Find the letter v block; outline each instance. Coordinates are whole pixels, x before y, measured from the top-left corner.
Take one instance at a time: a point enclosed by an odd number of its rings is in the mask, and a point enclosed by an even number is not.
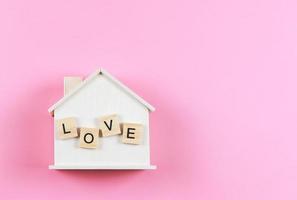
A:
[[[67,118],[56,120],[57,135],[59,139],[64,139],[77,137],[78,136],[77,127],[76,119],[71,117],[69,118]]]
[[[143,133],[143,125],[139,124],[129,123],[123,123],[123,131],[122,142],[128,144],[141,144],[142,137]]]
[[[99,127],[102,133],[103,138],[104,137],[114,135],[121,134],[121,130],[120,125],[119,118],[118,116],[114,114],[115,115],[110,115],[99,118]]]

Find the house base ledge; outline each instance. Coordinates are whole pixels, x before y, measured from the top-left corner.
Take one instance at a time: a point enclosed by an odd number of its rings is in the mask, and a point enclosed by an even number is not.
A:
[[[49,165],[49,169],[56,170],[153,170],[157,168],[155,165]]]

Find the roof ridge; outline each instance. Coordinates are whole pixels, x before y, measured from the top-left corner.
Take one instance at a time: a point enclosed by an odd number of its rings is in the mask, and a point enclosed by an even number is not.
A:
[[[48,113],[49,112],[53,114],[55,109],[61,105],[69,98],[81,89],[90,81],[98,75],[101,74],[106,76],[110,81],[119,86],[129,94],[127,95],[131,95],[133,97],[142,104],[150,111],[154,111],[156,109],[155,108],[138,95],[125,85],[110,74],[104,69],[103,68],[99,68],[84,79],[81,84],[77,86],[74,90],[71,91],[60,99],[48,109]]]

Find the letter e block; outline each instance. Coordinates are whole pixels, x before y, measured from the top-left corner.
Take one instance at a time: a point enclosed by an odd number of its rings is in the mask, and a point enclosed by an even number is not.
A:
[[[64,139],[77,137],[78,136],[77,127],[76,119],[71,117],[69,118],[67,118],[56,120],[57,135],[59,139]]]
[[[114,135],[121,134],[121,132],[119,120],[118,116],[114,114],[115,115],[110,115],[99,118],[99,127],[102,133],[103,138],[104,137]]]
[[[98,143],[99,135],[99,129],[93,128],[81,128],[80,131],[80,139],[79,146],[83,148],[96,148]]]
[[[141,142],[143,131],[143,125],[139,124],[127,123],[123,123],[123,133],[122,142],[128,144],[140,144]]]

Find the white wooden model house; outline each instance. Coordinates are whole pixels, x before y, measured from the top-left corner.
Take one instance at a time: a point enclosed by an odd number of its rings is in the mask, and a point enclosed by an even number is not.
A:
[[[50,169],[155,169],[156,167],[150,164],[149,124],[149,112],[154,111],[154,107],[141,98],[103,69],[100,69],[95,72],[83,80],[79,77],[64,77],[64,96],[48,109],[54,118],[55,123],[54,148],[54,164],[49,166]]]

